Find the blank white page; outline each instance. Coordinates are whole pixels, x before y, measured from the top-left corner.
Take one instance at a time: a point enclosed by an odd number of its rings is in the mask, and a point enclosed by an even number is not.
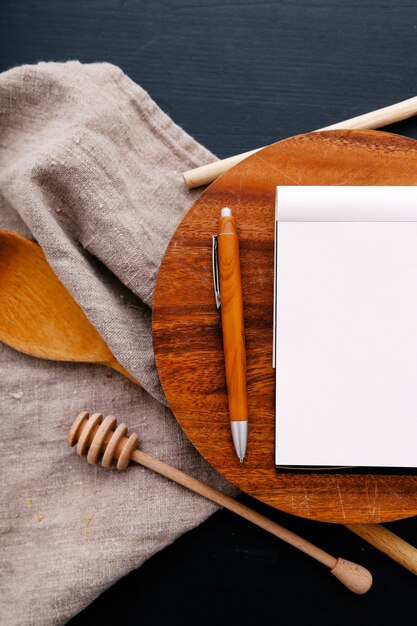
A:
[[[276,465],[417,467],[417,222],[394,219],[417,220],[417,188],[281,187],[277,190],[276,359]],[[359,222],[357,206],[361,201],[364,220]],[[309,212],[309,198],[313,195],[317,207]],[[332,210],[338,221],[312,221],[331,218]],[[398,203],[403,189],[406,199],[400,207]],[[301,221],[297,205],[309,221]]]

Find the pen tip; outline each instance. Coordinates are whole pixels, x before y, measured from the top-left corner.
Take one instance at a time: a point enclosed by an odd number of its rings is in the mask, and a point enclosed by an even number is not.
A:
[[[240,463],[243,463],[244,459],[244,458],[242,455],[240,458],[239,456]]]

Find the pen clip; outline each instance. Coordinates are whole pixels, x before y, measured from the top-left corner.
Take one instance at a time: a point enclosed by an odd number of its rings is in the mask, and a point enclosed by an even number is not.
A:
[[[219,267],[218,262],[218,246],[217,235],[212,235],[212,264],[213,278],[214,290],[216,302],[216,306],[219,310],[220,306],[221,308],[220,290]]]

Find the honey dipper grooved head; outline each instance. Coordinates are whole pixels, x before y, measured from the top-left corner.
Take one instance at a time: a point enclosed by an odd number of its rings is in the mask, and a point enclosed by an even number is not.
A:
[[[78,415],[71,428],[67,438],[68,445],[72,447],[76,444],[76,451],[81,456],[87,454],[87,461],[91,464],[98,464],[100,456],[103,453],[101,464],[104,467],[111,467],[113,460],[117,460],[117,469],[125,469],[128,465],[133,452],[137,446],[138,438],[136,434],[132,434],[127,438],[127,426],[123,424],[116,427],[117,421],[115,417],[109,416],[103,419],[102,413],[95,413],[90,417],[88,412],[84,411]]]

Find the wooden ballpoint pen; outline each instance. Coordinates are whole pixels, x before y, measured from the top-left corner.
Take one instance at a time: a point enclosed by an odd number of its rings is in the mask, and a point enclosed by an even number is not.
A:
[[[225,366],[229,412],[232,436],[235,449],[240,462],[244,460],[246,453],[248,430],[248,411],[246,377],[246,363],[242,287],[241,281],[239,248],[236,221],[230,208],[222,208],[220,213],[217,237],[213,237],[213,272],[217,307],[221,310]]]

